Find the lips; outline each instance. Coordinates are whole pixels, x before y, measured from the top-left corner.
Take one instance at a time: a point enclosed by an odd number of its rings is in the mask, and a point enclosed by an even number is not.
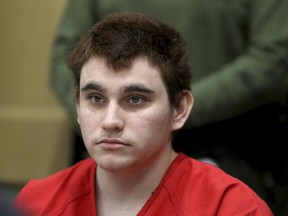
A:
[[[124,143],[117,139],[101,139],[103,140],[99,140],[101,141],[97,143],[101,148],[109,150],[115,150],[123,148],[127,146],[128,146],[128,145]]]

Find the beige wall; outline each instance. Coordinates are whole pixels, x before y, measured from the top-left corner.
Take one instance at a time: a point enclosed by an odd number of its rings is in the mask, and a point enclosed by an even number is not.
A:
[[[50,88],[49,83],[49,57],[51,49],[51,45],[55,32],[65,1],[63,0],[50,0],[46,1],[32,0],[1,0],[0,15],[0,42],[1,46],[0,51],[0,181],[24,184],[28,179],[42,177],[50,174],[69,165],[71,146],[71,129],[70,122],[65,111],[60,105]]]

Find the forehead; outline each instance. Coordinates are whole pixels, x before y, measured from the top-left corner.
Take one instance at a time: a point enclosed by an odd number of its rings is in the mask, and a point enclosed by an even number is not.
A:
[[[80,87],[88,83],[86,82],[93,82],[93,81],[102,83],[106,83],[109,87],[113,87],[121,85],[127,83],[131,83],[135,82],[150,86],[159,87],[165,87],[162,79],[161,74],[158,68],[151,65],[148,60],[144,57],[139,57],[135,59],[132,63],[132,67],[127,69],[123,69],[116,72],[112,67],[108,67],[104,58],[96,57],[91,57],[83,66],[81,71],[80,82]]]

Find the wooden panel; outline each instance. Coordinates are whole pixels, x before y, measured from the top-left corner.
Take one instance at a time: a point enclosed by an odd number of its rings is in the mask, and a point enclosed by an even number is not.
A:
[[[50,59],[51,45],[54,38],[56,29],[66,1],[60,0],[39,1],[31,0],[20,1],[18,0],[1,0],[0,15],[0,25],[1,29],[0,40],[1,45],[0,54],[0,134],[1,141],[0,146],[0,181],[16,183],[22,183],[31,178],[37,178],[45,176],[64,168],[69,165],[71,153],[71,124],[67,116],[65,111],[57,100],[50,87],[49,82],[49,63]]]

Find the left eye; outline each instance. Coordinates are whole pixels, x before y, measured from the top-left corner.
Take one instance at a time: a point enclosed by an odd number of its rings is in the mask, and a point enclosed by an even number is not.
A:
[[[141,102],[142,100],[142,98],[138,96],[134,96],[130,98],[129,101],[134,104],[137,104]]]

